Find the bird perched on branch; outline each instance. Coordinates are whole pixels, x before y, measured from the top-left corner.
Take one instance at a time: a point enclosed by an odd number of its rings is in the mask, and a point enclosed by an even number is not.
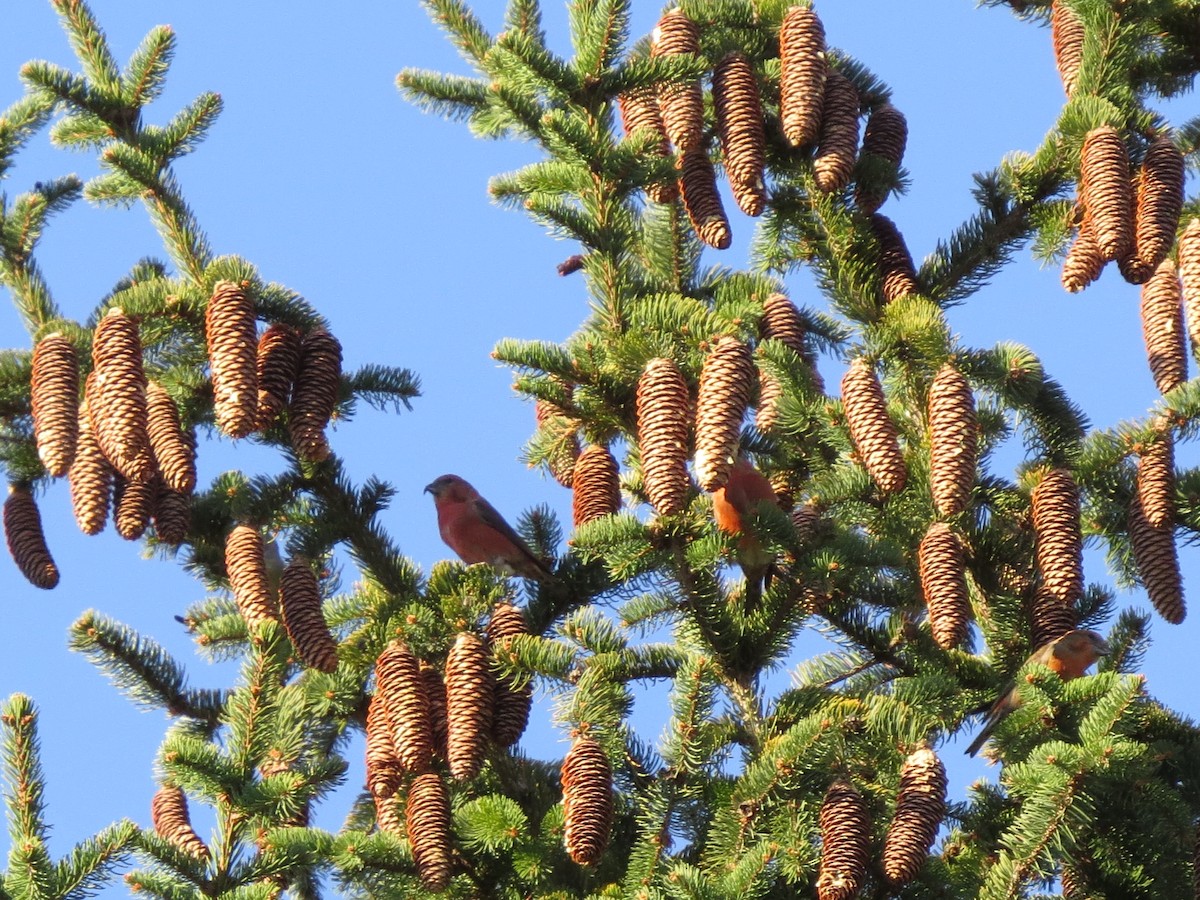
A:
[[[439,532],[445,543],[467,564],[487,563],[503,574],[516,574],[526,578],[546,581],[553,578],[552,573],[494,507],[467,482],[457,475],[449,474],[438,477],[423,490],[433,495],[438,517]]]
[[[713,492],[713,511],[716,524],[720,530],[738,538],[737,559],[745,575],[747,600],[752,602],[761,596],[765,578],[769,575],[775,558],[773,553],[767,550],[750,526],[752,515],[758,512],[762,503],[779,504],[774,489],[768,480],[742,455],[733,466],[725,485]]]
[[[1110,648],[1106,641],[1094,630],[1072,630],[1040,648],[1027,659],[1024,666],[1034,663],[1043,665],[1055,672],[1064,681],[1082,676],[1086,670],[1102,656],[1108,655]],[[1015,680],[1008,684],[987,714],[982,731],[965,751],[969,755],[974,756],[1001,721],[1021,704]]]

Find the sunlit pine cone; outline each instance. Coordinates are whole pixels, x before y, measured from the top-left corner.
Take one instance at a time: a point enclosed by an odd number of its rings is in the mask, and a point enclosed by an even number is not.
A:
[[[702,367],[696,406],[696,437],[695,470],[702,489],[709,492],[715,491],[725,484],[737,453],[741,427],[747,411],[757,376],[751,353],[746,344],[734,337],[726,335],[719,338],[712,347]]]
[[[27,488],[9,485],[9,495],[3,507],[3,523],[7,545],[11,556],[24,577],[36,588],[53,589],[59,582],[59,571],[48,550],[39,510],[32,494]]]
[[[1192,218],[1178,240],[1177,254],[1178,260],[1178,270],[1182,283],[1187,329],[1191,342],[1193,356],[1200,358],[1200,218]]]
[[[916,271],[911,255],[903,238],[895,224],[889,218],[877,213],[870,217],[870,228],[878,243],[879,252],[878,265],[881,281],[882,297],[885,304],[893,302],[907,295],[920,292]]]
[[[690,484],[687,468],[689,421],[689,389],[686,379],[673,360],[659,357],[648,361],[638,381],[636,399],[637,431],[644,487],[651,504],[659,515],[671,515],[681,512],[686,507]]]
[[[701,148],[682,152],[676,162],[685,210],[698,237],[703,243],[716,249],[727,249],[732,243],[732,233],[717,187],[715,171],[706,151]]]
[[[376,827],[379,832],[390,834],[399,839],[406,836],[406,830],[404,818],[399,803],[399,796],[393,793],[385,797],[377,794],[373,795],[375,810],[375,817]]]
[[[257,376],[257,330],[254,304],[240,285],[227,281],[220,281],[215,285],[206,310],[206,337],[213,386],[216,423],[223,432],[234,438],[245,437],[254,431],[257,418],[258,391]]]
[[[408,648],[398,641],[392,641],[376,660],[376,692],[383,700],[398,760],[406,771],[416,773],[427,772],[432,765],[433,737],[427,698],[418,660]]]
[[[225,541],[225,562],[228,577],[237,607],[252,633],[268,622],[279,622],[279,615],[275,595],[268,578],[264,554],[264,540],[258,528],[240,523],[232,529]]]
[[[146,383],[138,323],[118,308],[113,308],[99,321],[93,336],[93,370],[89,378],[89,411],[95,434],[103,452],[116,469],[130,481],[150,481],[154,474],[154,464],[147,431]]]
[[[114,480],[114,499],[113,518],[115,529],[124,540],[138,540],[149,526],[157,504],[160,482],[157,477],[150,481],[142,482],[130,481],[119,475]]]
[[[611,763],[599,742],[586,734],[576,737],[563,762],[561,774],[564,812],[564,841],[568,854],[579,865],[592,865],[599,861],[609,841],[613,815],[613,796]]]
[[[561,453],[556,453],[548,462],[548,469],[557,482],[564,487],[571,488],[573,483],[575,465],[581,451],[577,429],[571,434]],[[537,399],[534,404],[536,423],[539,429],[551,418],[566,418],[565,412],[547,400]]]
[[[780,110],[784,136],[793,147],[800,147],[814,144],[820,132],[828,68],[825,53],[825,31],[815,11],[809,6],[796,5],[789,8],[781,24],[779,39],[781,66],[780,87],[781,93]]]
[[[856,789],[846,780],[838,780],[830,786],[824,798],[819,815],[821,838],[821,853],[817,886],[818,900],[849,900],[856,895],[863,881],[870,854],[871,823],[865,802]]]
[[[823,514],[820,505],[811,500],[808,500],[795,506],[791,514],[791,520],[796,532],[797,542],[802,547],[812,542],[815,536]]]
[[[1133,200],[1131,188],[1129,158],[1120,133],[1114,127],[1105,125],[1094,129],[1087,134],[1082,148],[1079,194],[1093,222],[1098,245],[1104,260],[1117,260],[1129,255],[1133,246]]]
[[[440,669],[432,664],[422,660],[419,667],[425,693],[435,755],[444,761],[447,757],[447,715],[445,683]]]
[[[1063,467],[1047,471],[1032,492],[1032,517],[1036,540],[1036,557],[1044,588],[1062,603],[1073,604],[1082,592],[1084,583],[1083,574],[1079,492],[1071,472]]]
[[[680,154],[703,151],[704,105],[702,89],[699,81],[669,84],[660,89],[658,100],[664,128],[671,142]],[[699,38],[700,28],[679,9],[673,9],[662,16],[652,34],[651,55],[657,57],[686,54],[700,56]]]
[[[147,407],[147,430],[152,452],[162,479],[172,490],[188,495],[194,490],[196,479],[196,463],[194,447],[188,436],[183,432],[177,407],[167,392],[157,382],[149,381],[146,389]]]
[[[182,493],[171,488],[160,478],[155,481],[156,496],[152,512],[152,522],[157,539],[163,543],[173,546],[179,546],[185,540],[191,523],[191,499],[189,495]]]
[[[333,673],[338,666],[337,643],[330,631],[322,610],[322,602],[319,582],[308,559],[301,555],[292,558],[284,569],[280,580],[279,597],[285,628],[302,662],[307,666],[326,673]]]
[[[1158,434],[1140,451],[1136,482],[1138,499],[1146,519],[1154,529],[1174,527],[1176,513],[1175,494],[1174,443],[1172,432],[1166,427],[1160,427]]]
[[[1077,14],[1060,0],[1055,0],[1051,5],[1051,33],[1056,66],[1067,96],[1072,96],[1077,82],[1082,61],[1085,35],[1085,28]]]
[[[1100,277],[1106,262],[1101,253],[1090,218],[1086,213],[1064,261],[1061,276],[1061,283],[1068,292],[1078,293]]]
[[[643,128],[648,129],[660,138],[651,152],[655,155],[665,158],[669,157],[671,152],[669,139],[662,118],[657,100],[651,91],[637,91],[627,94],[623,94],[618,97],[618,102],[623,128],[626,135],[631,135],[638,129]],[[646,187],[646,193],[655,203],[671,203],[678,197],[678,184],[673,178],[651,184]]]
[[[831,69],[826,78],[820,141],[813,162],[815,182],[819,190],[825,193],[837,193],[847,187],[852,176],[858,152],[860,100],[855,85],[839,72]]]
[[[473,633],[465,632],[459,634],[447,657],[445,675],[447,706],[447,761],[451,776],[460,781],[475,777],[481,769],[492,728],[495,688],[488,649],[483,640]]]
[[[1165,258],[1141,290],[1141,314],[1144,338],[1150,368],[1159,391],[1164,394],[1187,381],[1187,355],[1181,285],[1174,262]]]
[[[906,148],[908,131],[906,118],[902,112],[888,102],[876,108],[870,115],[865,126],[859,159],[864,162],[878,160],[889,176],[889,183],[877,185],[866,185],[860,182],[855,185],[855,204],[866,216],[875,213],[885,201],[897,175]]]
[[[924,864],[946,813],[947,776],[943,763],[929,747],[922,746],[908,756],[902,767],[895,811],[887,830],[882,853],[882,864],[885,875],[893,887],[901,887],[914,879]]]
[[[920,543],[918,553],[921,586],[928,610],[932,634],[939,647],[948,650],[961,646],[967,636],[971,615],[971,609],[967,587],[963,549],[959,538],[944,521],[931,524]]]
[[[620,511],[621,501],[618,464],[608,449],[601,445],[590,445],[581,454],[575,464],[573,479],[573,524],[577,528],[586,523]]]
[[[761,102],[754,68],[742,52],[733,52],[726,55],[715,67],[712,80],[712,88],[717,127],[724,156],[725,169],[735,201],[741,210],[749,216],[759,216],[765,207],[767,196],[764,180],[765,140]]]
[[[809,364],[811,377],[816,390],[824,393],[824,382],[817,370],[814,355],[806,340],[807,331],[803,320],[796,306],[784,293],[772,293],[763,303],[763,317],[760,322],[760,334],[763,339],[777,339]]]
[[[930,387],[928,402],[928,418],[930,434],[930,483],[934,504],[940,515],[950,518],[966,508],[974,485],[978,450],[978,426],[973,394],[967,380],[950,362],[939,369]]]
[[[851,438],[866,469],[883,493],[888,494],[900,492],[906,484],[907,472],[899,443],[897,429],[888,412],[886,400],[882,387],[872,367],[861,357],[852,363],[841,382],[842,401]]]
[[[366,721],[366,776],[368,789],[375,798],[388,798],[394,794],[403,780],[404,770],[397,753],[391,728],[382,694],[377,690],[371,695],[368,705]]]
[[[256,368],[257,398],[255,428],[261,431],[270,427],[287,406],[299,371],[301,355],[301,340],[298,331],[290,325],[280,322],[273,322],[258,339],[256,350]]]
[[[49,473],[57,478],[67,474],[75,454],[78,431],[78,415],[80,382],[78,359],[74,345],[60,333],[56,332],[38,340],[32,355],[31,398],[33,429],[39,457]]]
[[[405,826],[420,880],[425,890],[439,892],[446,888],[451,878],[452,861],[450,801],[446,787],[438,774],[429,772],[417,776],[410,785],[405,810]]]
[[[783,387],[778,378],[761,366],[758,370],[759,389],[758,394],[758,402],[755,413],[755,426],[757,430],[764,433],[771,430],[778,421],[778,404],[783,394]]]
[[[498,746],[507,747],[516,743],[526,728],[531,710],[532,696],[532,684],[528,682],[518,688],[512,679],[497,677],[495,692],[495,711],[492,726],[492,738]],[[494,654],[501,656],[507,655],[513,638],[530,633],[523,611],[509,603],[503,602],[493,607],[485,629],[487,640]]]
[[[151,809],[153,828],[158,836],[177,847],[186,854],[200,860],[208,860],[209,850],[205,843],[193,829],[191,824],[186,797],[180,788],[163,784],[152,798]]]
[[[1152,605],[1165,620],[1173,624],[1181,624],[1186,616],[1186,610],[1173,525],[1157,529],[1148,522],[1135,494],[1129,508],[1128,529],[1135,565]]]
[[[1184,197],[1185,162],[1183,156],[1168,133],[1158,135],[1151,141],[1142,164],[1138,184],[1135,218],[1135,254],[1142,265],[1151,272],[1165,259],[1175,241]]]
[[[95,535],[103,531],[108,519],[114,474],[111,464],[102,452],[93,432],[85,401],[79,409],[78,439],[75,455],[69,471],[69,481],[73,512],[79,528],[86,534]]]
[[[310,462],[318,462],[328,458],[331,452],[324,432],[335,410],[340,388],[342,356],[341,345],[333,335],[323,328],[318,328],[304,336],[302,343],[301,362],[290,405],[289,427],[294,448],[301,458]]]
[[[1074,604],[1065,602],[1042,586],[1036,592],[1033,600],[1031,613],[1032,639],[1035,648],[1043,647],[1070,631],[1078,628],[1078,612]]]

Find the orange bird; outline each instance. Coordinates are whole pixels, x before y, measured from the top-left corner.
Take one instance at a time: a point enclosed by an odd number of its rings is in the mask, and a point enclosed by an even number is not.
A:
[[[423,489],[433,495],[438,517],[439,532],[445,543],[467,564],[487,563],[503,574],[516,574],[536,580],[551,580],[552,573],[494,507],[467,482],[457,475],[449,474],[438,477]]]
[[[733,466],[726,484],[712,493],[715,522],[721,531],[739,538],[737,548],[737,558],[747,580],[747,599],[756,599],[761,596],[762,582],[774,561],[774,555],[766,550],[750,527],[750,517],[765,501],[777,506],[778,501],[774,490],[769,481],[743,456]]]
[[[1027,659],[1024,665],[1038,663],[1051,669],[1064,681],[1080,677],[1099,657],[1107,655],[1110,651],[1109,645],[1097,632],[1089,630],[1072,630],[1040,648]],[[1021,704],[1014,680],[1008,685],[988,712],[982,730],[965,752],[969,755],[974,756],[1001,721]]]

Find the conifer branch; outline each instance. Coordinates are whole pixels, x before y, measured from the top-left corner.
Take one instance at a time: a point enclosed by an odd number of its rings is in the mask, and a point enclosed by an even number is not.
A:
[[[0,714],[0,725],[4,733],[4,760],[7,815],[12,842],[4,882],[5,892],[14,897],[39,898],[55,896],[55,878],[46,843],[48,832],[43,801],[44,787],[37,730],[37,712],[30,698],[20,693],[8,697]]]

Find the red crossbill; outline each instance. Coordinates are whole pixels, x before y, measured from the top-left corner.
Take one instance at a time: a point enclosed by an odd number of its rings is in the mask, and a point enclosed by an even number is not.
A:
[[[1035,663],[1043,665],[1055,672],[1064,681],[1079,677],[1100,657],[1110,653],[1109,645],[1097,632],[1089,630],[1072,630],[1040,648],[1027,659],[1024,665]],[[974,756],[1001,721],[1021,704],[1014,679],[1004,690],[988,712],[981,732],[967,749],[966,754]]]
[[[762,583],[774,561],[774,555],[766,550],[750,526],[752,514],[760,510],[760,504],[767,502],[777,505],[778,501],[772,484],[744,457],[740,457],[732,468],[726,484],[712,493],[714,518],[719,529],[738,538],[737,557],[745,575],[747,584],[747,599],[754,599],[761,595]]]
[[[457,475],[447,474],[434,480],[423,489],[433,495],[438,517],[439,532],[445,543],[467,564],[487,563],[503,574],[516,574],[536,580],[548,580],[553,577],[546,564],[536,557],[525,542],[492,505],[467,482]]]

